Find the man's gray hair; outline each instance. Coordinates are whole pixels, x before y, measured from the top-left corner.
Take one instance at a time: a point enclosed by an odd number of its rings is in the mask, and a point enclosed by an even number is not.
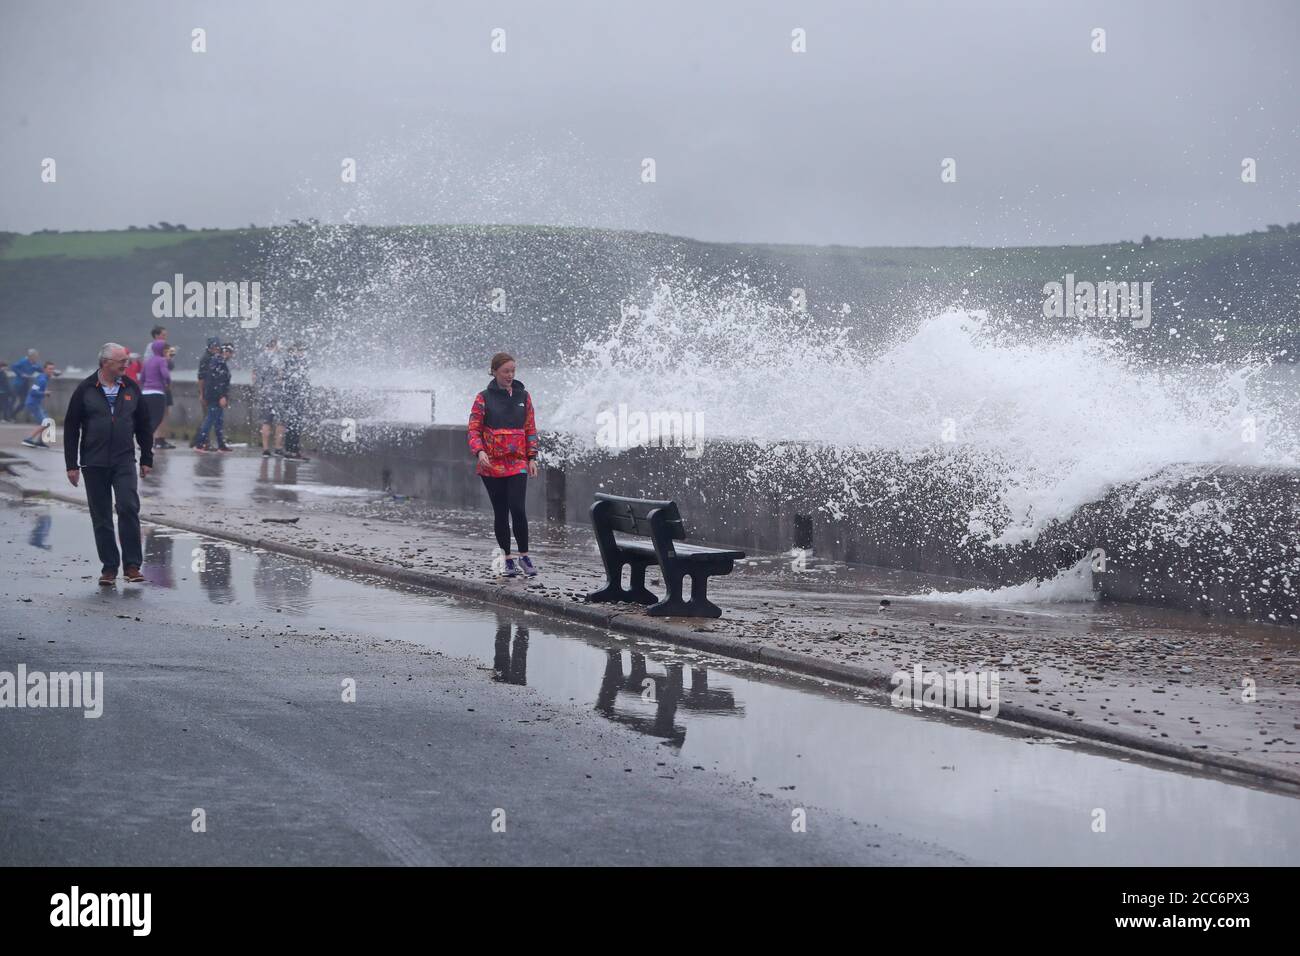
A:
[[[119,351],[126,351],[125,347],[117,343],[111,342],[103,344],[99,352],[98,363],[101,368],[106,362],[114,357],[114,352]]]

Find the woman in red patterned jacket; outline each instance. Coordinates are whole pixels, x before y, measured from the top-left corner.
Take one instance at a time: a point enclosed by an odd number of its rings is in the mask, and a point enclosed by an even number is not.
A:
[[[527,479],[537,475],[536,461],[538,441],[533,404],[522,382],[515,380],[516,364],[512,356],[500,351],[491,360],[492,382],[475,397],[468,425],[469,450],[477,455],[477,472],[481,477],[493,506],[495,538],[505,557],[505,577],[516,577],[520,569],[531,578],[537,571],[528,554],[528,527],[525,506]],[[519,552],[518,568],[511,554],[510,535],[512,525]]]

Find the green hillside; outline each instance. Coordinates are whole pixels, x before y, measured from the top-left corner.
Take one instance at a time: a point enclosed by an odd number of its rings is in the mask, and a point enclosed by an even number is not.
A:
[[[113,338],[140,349],[154,321],[154,284],[182,273],[186,280],[261,282],[262,325],[246,330],[235,319],[163,318],[187,365],[194,363],[207,334],[234,341],[245,351],[269,334],[308,339],[320,351],[349,352],[408,363],[475,360],[505,343],[542,363],[572,351],[617,320],[620,301],[643,302],[657,280],[712,289],[743,282],[773,304],[787,302],[791,288],[804,288],[813,320],[848,325],[866,340],[874,340],[949,305],[987,309],[1015,335],[1067,331],[1081,321],[1043,318],[1043,284],[1065,278],[1154,282],[1154,327],[1136,332],[1121,320],[1105,327],[1143,353],[1189,361],[1232,357],[1244,353],[1296,356],[1300,351],[1300,223],[1245,235],[1060,247],[981,248],[855,247],[707,243],[668,235],[554,227],[445,225],[398,227],[325,226],[298,223],[284,228],[194,231],[176,227],[76,233],[0,234],[0,329],[7,358],[32,345],[61,364],[86,365],[101,342]],[[509,305],[503,314],[487,308],[492,289],[506,289]]]

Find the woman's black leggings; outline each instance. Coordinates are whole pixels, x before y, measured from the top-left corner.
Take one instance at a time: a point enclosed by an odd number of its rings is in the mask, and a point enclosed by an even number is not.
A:
[[[166,394],[143,394],[143,399],[151,419],[151,431],[156,431],[160,424],[166,412]]]
[[[497,543],[506,555],[510,555],[510,533],[512,525],[519,551],[526,553],[528,549],[528,526],[525,504],[528,474],[519,474],[507,477],[480,476],[487,491],[494,510],[494,529]]]

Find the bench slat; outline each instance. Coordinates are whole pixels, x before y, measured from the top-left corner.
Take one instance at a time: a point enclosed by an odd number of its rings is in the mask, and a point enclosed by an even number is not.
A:
[[[649,516],[652,511],[660,510],[670,537],[676,540],[683,540],[687,536],[683,522],[676,504],[671,501],[627,498],[601,492],[594,496],[599,501],[608,502],[610,506],[606,510],[606,519],[613,530],[631,534],[651,535]]]
[[[681,543],[674,543],[674,552],[680,557],[689,558],[693,556],[744,558],[746,552],[735,550],[714,548],[706,546]],[[624,535],[615,534],[615,542],[620,549],[632,552],[654,554],[653,544],[649,539],[641,538],[631,538]]]

